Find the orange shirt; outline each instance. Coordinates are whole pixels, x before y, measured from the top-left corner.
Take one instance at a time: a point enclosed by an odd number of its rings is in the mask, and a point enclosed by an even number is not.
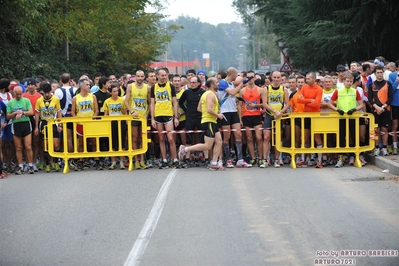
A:
[[[33,112],[36,113],[36,110],[35,109],[37,100],[43,95],[39,94],[41,93],[35,92],[36,93],[32,95],[28,92],[26,92],[22,94],[22,97],[29,99],[29,100],[31,103],[33,108]]]
[[[320,105],[322,97],[323,91],[321,87],[319,85],[315,84],[311,86],[310,86],[306,84],[301,88],[301,90],[298,96],[303,94],[303,98],[299,97],[298,98],[297,102],[300,103],[305,104],[304,111],[305,112],[320,112]],[[312,98],[315,101],[311,102]]]
[[[290,105],[293,106],[293,113],[304,112],[304,106],[305,108],[304,104],[302,104],[298,103],[298,96],[300,93],[301,92],[296,92],[292,97],[290,100]]]

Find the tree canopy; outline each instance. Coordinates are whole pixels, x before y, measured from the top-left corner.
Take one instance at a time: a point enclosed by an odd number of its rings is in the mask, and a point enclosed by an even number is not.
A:
[[[167,30],[161,22],[165,17],[160,13],[145,13],[145,6],[154,5],[158,10],[162,10],[159,1],[141,0],[121,0],[117,1],[95,0],[38,0],[32,1],[0,0],[3,12],[0,18],[1,54],[0,77],[24,77],[40,75],[57,77],[62,70],[74,74],[101,72],[105,74],[131,72],[139,68],[143,68],[163,52],[176,27],[171,24]]]
[[[394,61],[399,58],[399,52],[394,48],[397,41],[396,37],[399,33],[399,28],[395,26],[396,18],[399,11],[399,2],[394,0],[310,0],[245,0],[239,1],[235,0],[235,4],[242,8],[240,12],[244,18],[248,10],[253,10],[253,14],[263,19],[263,25],[265,29],[269,29],[278,36],[278,39],[284,41],[289,50],[291,64],[298,68],[319,68],[326,67],[335,68],[336,64],[349,63],[353,60],[357,61],[373,59],[377,56],[383,56],[389,60]],[[251,25],[248,16],[243,20],[247,27]]]

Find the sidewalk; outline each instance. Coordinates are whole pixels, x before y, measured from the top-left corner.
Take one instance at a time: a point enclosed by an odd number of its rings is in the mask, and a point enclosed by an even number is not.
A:
[[[399,175],[399,155],[379,156],[375,157],[370,154],[367,154],[366,161],[384,170],[386,169],[390,171],[388,172],[394,175]]]

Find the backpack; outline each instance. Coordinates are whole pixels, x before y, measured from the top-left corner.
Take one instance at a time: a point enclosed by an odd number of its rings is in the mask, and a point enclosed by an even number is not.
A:
[[[60,101],[61,110],[63,110],[65,108],[67,96],[66,95],[66,89],[64,88],[60,88],[63,94],[63,98]],[[69,89],[71,97],[71,99],[74,95],[73,91],[73,87],[70,87]],[[69,104],[67,110],[67,112],[70,112],[71,110],[72,104]]]

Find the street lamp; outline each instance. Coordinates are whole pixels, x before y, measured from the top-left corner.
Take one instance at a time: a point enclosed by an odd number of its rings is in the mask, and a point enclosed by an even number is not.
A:
[[[255,50],[255,44],[256,42],[252,40],[251,40],[244,36],[245,37],[240,38],[243,40],[247,40],[246,41],[252,42],[252,50],[253,54],[252,57],[253,67],[253,71],[257,70],[256,69],[256,64],[255,59],[256,61]]]

